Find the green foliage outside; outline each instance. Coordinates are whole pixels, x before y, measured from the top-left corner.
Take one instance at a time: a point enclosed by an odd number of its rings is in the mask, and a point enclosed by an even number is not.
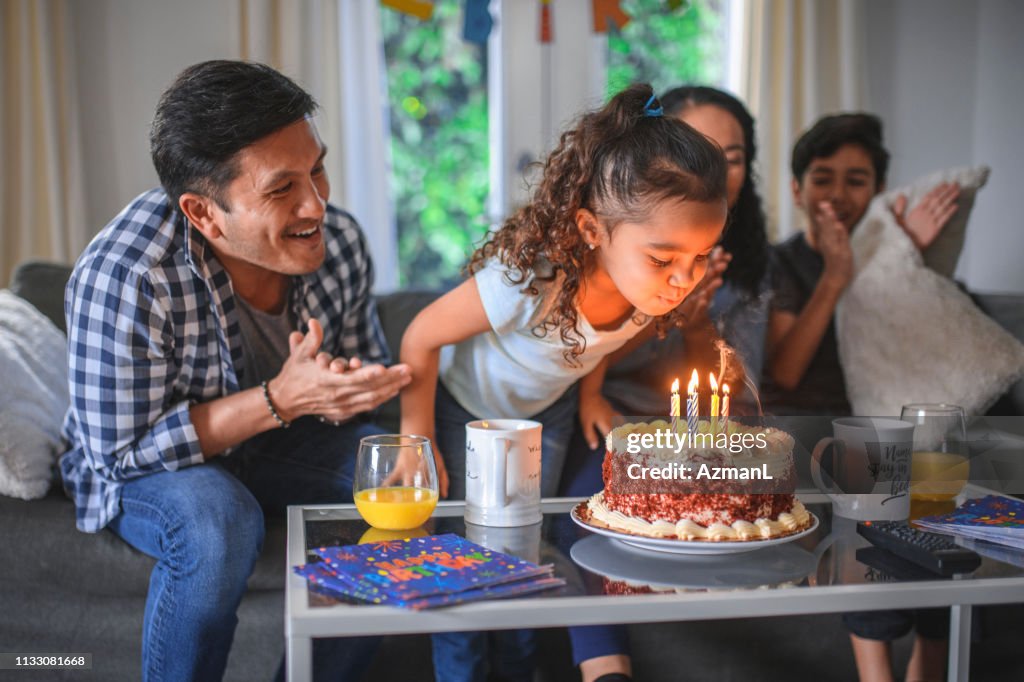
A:
[[[690,0],[682,2],[678,10],[670,10],[667,0],[623,0],[620,7],[633,18],[621,31],[611,30],[608,37],[607,92],[609,98],[633,82],[649,82],[659,94],[670,88],[685,84],[716,84],[722,82],[725,51],[722,0]]]
[[[459,0],[436,1],[432,18],[426,22],[383,7],[381,11],[390,107],[392,170],[391,181],[397,221],[401,287],[439,287],[456,281],[473,248],[487,230],[485,202],[488,194],[488,132],[486,47],[463,41],[463,3]]]
[[[437,0],[432,18],[427,22],[383,7],[381,12],[390,112],[392,170],[391,181],[397,221],[401,287],[441,287],[459,281],[462,267],[487,230],[488,165],[487,48],[462,40],[463,9],[461,0]],[[621,30],[608,33],[608,96],[637,81],[651,82],[657,92],[684,83],[720,83],[724,56],[721,0],[690,0],[677,10],[669,10],[666,0],[623,0],[622,7],[634,19]]]

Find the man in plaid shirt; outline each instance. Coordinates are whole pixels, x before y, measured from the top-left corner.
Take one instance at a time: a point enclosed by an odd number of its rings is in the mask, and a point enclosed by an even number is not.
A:
[[[217,60],[187,68],[162,96],[151,130],[151,152],[163,188],[140,195],[96,237],[77,262],[66,292],[71,403],[63,431],[69,447],[60,462],[65,488],[76,504],[78,528],[91,533],[106,527],[155,560],[144,619],[143,679],[208,680],[222,677],[237,620],[236,611],[264,539],[263,510],[279,510],[287,504],[351,501],[354,456],[359,438],[380,431],[364,417],[411,380],[406,365],[385,366],[387,351],[370,293],[373,271],[365,240],[355,220],[327,203],[329,188],[323,165],[326,150],[310,117],[317,106],[308,93],[268,66]],[[339,641],[319,643],[316,656],[338,670],[357,648]]]

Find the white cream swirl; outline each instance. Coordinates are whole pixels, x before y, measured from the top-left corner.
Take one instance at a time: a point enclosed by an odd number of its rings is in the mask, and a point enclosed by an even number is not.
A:
[[[775,519],[758,518],[753,523],[739,520],[730,525],[715,522],[705,526],[686,518],[674,522],[661,520],[652,522],[609,509],[604,502],[603,490],[589,499],[588,508],[593,517],[610,528],[642,536],[660,538],[676,538],[684,540],[732,541],[762,540],[789,534],[810,526],[810,515],[799,500],[794,500],[792,512],[783,512]]]

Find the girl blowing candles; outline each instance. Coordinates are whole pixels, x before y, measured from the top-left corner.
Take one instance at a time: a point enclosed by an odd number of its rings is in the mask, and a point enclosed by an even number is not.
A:
[[[584,115],[574,128],[564,133],[544,164],[543,174],[530,202],[509,218],[471,258],[468,280],[423,310],[408,327],[401,346],[401,361],[409,364],[414,379],[401,395],[401,432],[427,435],[435,441],[442,493],[461,499],[465,492],[465,422],[480,418],[531,418],[543,423],[542,495],[555,494],[578,402],[575,384],[654,320],[660,329],[676,323],[676,309],[702,278],[711,252],[721,235],[727,212],[724,156],[715,145],[681,121],[665,117],[649,85],[635,85],[618,94],[604,108]],[[435,637],[435,668],[445,668],[447,656],[439,656]],[[578,389],[600,391],[600,385]]]

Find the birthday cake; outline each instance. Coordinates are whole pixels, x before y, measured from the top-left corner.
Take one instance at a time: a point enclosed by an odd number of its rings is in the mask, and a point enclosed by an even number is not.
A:
[[[794,440],[790,435],[776,428],[748,427],[731,420],[725,424],[699,420],[693,429],[657,420],[649,424],[624,424],[609,433],[602,471],[604,489],[589,500],[584,511],[589,523],[621,532],[648,537],[711,541],[748,541],[775,538],[799,532],[811,526],[812,518],[794,494],[796,478],[793,460]]]

